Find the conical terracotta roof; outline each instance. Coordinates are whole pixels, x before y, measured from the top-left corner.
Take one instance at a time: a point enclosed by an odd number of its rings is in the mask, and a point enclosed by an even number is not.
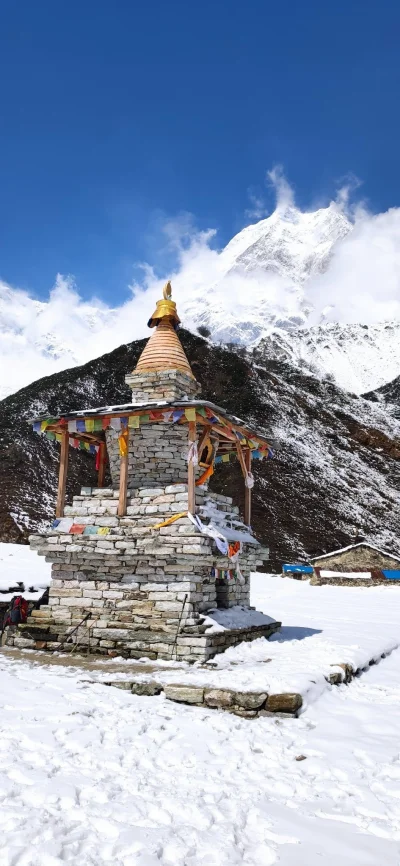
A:
[[[134,373],[149,372],[160,372],[168,370],[179,370],[194,379],[190,365],[175,329],[175,323],[179,321],[176,311],[176,306],[171,300],[171,286],[169,282],[164,289],[164,300],[157,302],[157,310],[149,321],[149,326],[156,329],[148,341],[139,359]]]

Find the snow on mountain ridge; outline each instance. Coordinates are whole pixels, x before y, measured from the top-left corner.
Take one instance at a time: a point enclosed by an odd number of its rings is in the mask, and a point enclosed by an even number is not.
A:
[[[172,278],[183,324],[194,331],[201,326],[208,328],[212,341],[219,343],[235,343],[257,351],[257,358],[274,352],[298,365],[307,365],[317,376],[332,375],[343,388],[359,393],[378,387],[400,374],[400,326],[396,321],[378,325],[326,323],[315,326],[314,319],[324,321],[325,311],[335,306],[335,286],[342,286],[346,306],[348,285],[334,269],[341,251],[348,253],[349,245],[357,235],[350,220],[336,202],[312,212],[302,212],[292,204],[279,205],[269,217],[244,228],[219,253],[208,246],[208,239],[195,245]],[[146,336],[146,314],[159,294],[161,281],[155,280],[138,289],[122,306],[112,309],[95,301],[87,302],[80,299],[71,281],[59,277],[48,302],[34,300],[25,292],[0,284],[0,399],[35,379],[87,361],[131,339]],[[351,262],[346,258],[345,275],[351,277]],[[358,260],[363,254],[356,242]]]

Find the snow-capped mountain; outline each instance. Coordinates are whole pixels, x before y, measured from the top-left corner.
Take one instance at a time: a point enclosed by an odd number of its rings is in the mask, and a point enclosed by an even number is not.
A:
[[[328,207],[309,213],[302,212],[293,206],[277,208],[271,216],[245,228],[232,239],[220,254],[218,264],[220,276],[205,292],[201,284],[192,292],[185,306],[185,321],[208,329],[213,340],[224,343],[233,342],[248,346],[269,333],[275,327],[292,330],[305,325],[312,308],[307,300],[306,289],[309,280],[327,269],[336,244],[352,230],[352,224],[334,202]]]
[[[395,321],[373,325],[327,323],[317,327],[288,330],[275,328],[270,335],[260,340],[254,351],[255,358],[259,361],[267,359],[289,360],[296,366],[310,371],[319,378],[330,376],[342,389],[358,394],[376,389],[398,377],[400,373],[400,321]]]
[[[86,359],[84,350],[89,334],[101,333],[114,314],[108,308],[82,302],[69,310],[70,327],[63,327],[65,315],[65,299],[60,285],[62,281],[58,280],[50,302],[41,302],[32,298],[25,292],[16,290],[5,284],[0,282],[0,399],[42,376],[78,365]]]
[[[367,237],[360,246],[360,223],[354,226],[338,204],[333,202],[327,207],[306,213],[291,205],[279,205],[271,216],[243,229],[219,252],[211,249],[207,238],[196,239],[188,250],[182,251],[179,266],[172,276],[174,295],[183,324],[195,332],[198,328],[215,343],[236,343],[253,352],[258,361],[276,356],[306,368],[318,376],[331,376],[343,388],[356,393],[373,390],[400,375],[400,325],[390,304],[379,308],[364,287],[369,271],[362,268],[353,292],[353,270],[355,261],[364,265],[366,247],[373,248],[373,284],[384,297],[384,286],[396,287],[398,266],[396,242],[399,226],[385,225],[380,236]],[[147,336],[146,322],[151,308],[160,294],[161,280],[151,279],[120,307],[110,308],[95,301],[83,302],[70,281],[59,277],[47,303],[35,300],[26,293],[0,283],[0,399],[39,378],[88,361],[132,339]],[[382,308],[385,314],[386,322],[378,323]],[[334,308],[338,295],[341,301],[340,309]],[[387,215],[378,215],[379,226]],[[334,317],[345,321],[327,321]]]

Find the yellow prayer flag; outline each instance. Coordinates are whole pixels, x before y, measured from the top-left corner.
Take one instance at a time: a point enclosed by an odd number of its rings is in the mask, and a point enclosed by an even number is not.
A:
[[[222,457],[222,462],[229,462],[230,459],[229,454],[223,454]]]
[[[99,527],[98,531],[98,535],[105,535],[109,534],[110,530],[109,527]]]
[[[191,422],[196,421],[196,409],[193,407],[189,407],[185,409],[185,415],[187,420]]]
[[[119,450],[120,456],[125,457],[127,456],[128,452],[128,431],[124,431],[119,437]]]
[[[41,431],[42,431],[46,430],[48,422],[46,421],[42,421],[40,425],[40,427]]]
[[[134,416],[129,416],[128,421],[128,427],[131,428],[135,429],[139,429],[140,425],[140,420],[138,415],[132,415]]]
[[[87,419],[89,418],[85,419],[85,430],[88,432],[93,432],[94,430],[94,419]]]

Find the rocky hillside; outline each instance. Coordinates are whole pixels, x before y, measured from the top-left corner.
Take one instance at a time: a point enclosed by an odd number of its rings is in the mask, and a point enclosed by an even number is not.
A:
[[[218,347],[185,331],[180,331],[181,339],[197,377],[203,384],[203,395],[269,432],[275,441],[276,460],[254,464],[253,525],[260,539],[270,544],[273,561],[290,560],[348,544],[356,528],[375,543],[400,553],[400,513],[397,506],[400,486],[400,422],[389,414],[380,396],[368,400],[351,396],[328,381],[320,381],[284,360],[266,359],[255,365],[244,350]],[[0,407],[0,541],[24,541],[31,531],[44,525],[53,516],[57,478],[58,446],[34,434],[29,423],[32,416],[45,412],[51,415],[78,408],[130,401],[130,393],[124,383],[124,376],[134,365],[145,342],[138,340],[87,364],[41,379],[2,401]],[[68,495],[78,491],[81,484],[95,483],[93,460],[84,453],[71,450]],[[233,463],[217,467],[212,483],[214,489],[229,493],[240,506],[243,488],[239,466]]]
[[[308,370],[319,378],[330,377],[342,388],[357,394],[361,394],[389,383],[398,376],[400,368],[400,321],[394,321],[378,324],[344,324],[333,322],[309,328],[300,328],[290,331],[276,328],[258,343],[254,350],[255,357],[264,361],[268,358],[277,358],[288,361],[297,367]]]

